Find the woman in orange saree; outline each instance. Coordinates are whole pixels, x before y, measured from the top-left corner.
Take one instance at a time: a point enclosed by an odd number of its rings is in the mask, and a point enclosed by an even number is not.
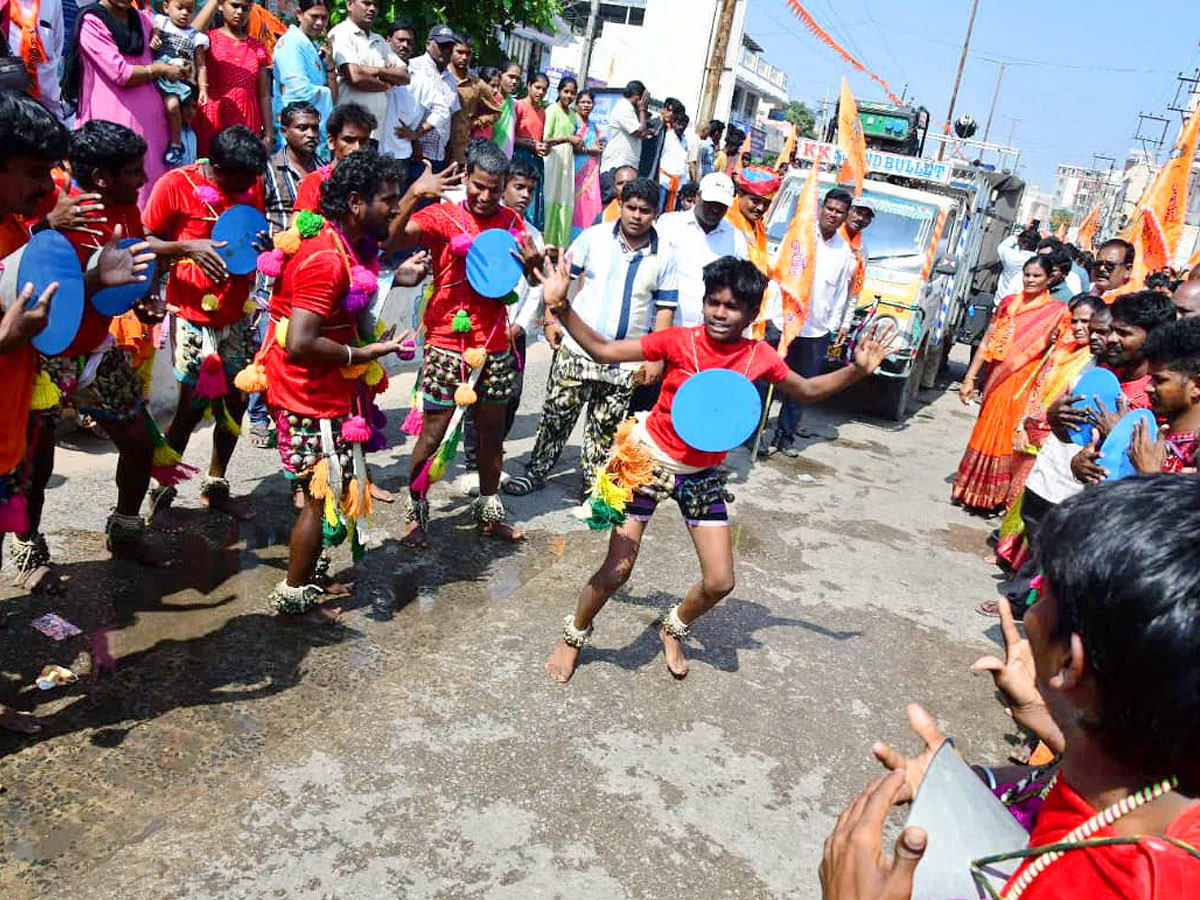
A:
[[[959,466],[951,498],[970,509],[991,513],[1009,505],[1019,494],[1024,482],[1019,473],[1026,454],[1017,452],[1028,444],[1023,425],[1031,391],[1049,360],[1060,334],[1069,329],[1070,313],[1066,306],[1050,296],[1046,288],[1050,278],[1049,265],[1040,257],[1032,257],[1023,268],[1023,292],[1003,299],[960,387],[960,399],[967,406],[975,393],[977,376],[986,362],[992,364],[983,387],[983,406]]]

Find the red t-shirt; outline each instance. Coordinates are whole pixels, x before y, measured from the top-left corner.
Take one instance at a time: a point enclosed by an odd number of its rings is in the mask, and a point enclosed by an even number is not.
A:
[[[117,225],[122,227],[124,237],[142,238],[144,233],[139,210],[136,204],[116,205],[106,204],[101,217],[108,221],[98,221],[89,226],[102,234],[96,235],[74,230],[67,230],[62,232],[75,248],[82,267],[86,268],[93,255],[109,241]],[[89,300],[85,305],[79,331],[69,347],[63,352],[63,356],[75,356],[92,353],[108,335],[112,317],[103,315],[94,308]],[[73,186],[70,191],[71,197],[83,193],[79,188]]]
[[[320,316],[324,322],[322,336],[341,344],[351,344],[356,334],[355,319],[344,309],[344,299],[350,287],[350,276],[342,240],[328,226],[318,235],[302,242],[300,250],[288,261],[276,282],[270,305],[271,322],[291,316],[294,309],[302,309]],[[348,415],[358,379],[344,378],[341,371],[346,363],[299,362],[291,359],[275,339],[273,325],[267,337],[269,341],[265,364],[268,381],[268,402],[274,407],[317,418],[333,418]]]
[[[526,97],[516,103],[514,108],[515,116],[515,129],[514,134],[516,138],[539,141],[543,140],[545,127],[546,113],[546,107],[535,107],[530,99]]]
[[[8,474],[25,458],[27,447],[28,419],[33,381],[39,365],[38,354],[28,342],[8,353],[0,354],[0,380],[4,393],[4,402],[0,402],[0,474]],[[29,241],[30,235],[26,227],[14,214],[0,215],[0,260],[14,253]],[[7,297],[4,302],[12,302],[16,297]]]
[[[321,194],[322,186],[330,179],[332,172],[332,164],[323,166],[304,176],[297,186],[296,197],[293,206],[293,214],[304,210],[320,214],[321,208]]]
[[[429,206],[416,213],[411,220],[421,228],[423,235],[422,243],[429,247],[433,258],[435,290],[425,313],[426,342],[430,345],[458,351],[472,347],[483,347],[490,353],[503,352],[508,346],[507,314],[505,304],[500,300],[483,297],[471,288],[466,275],[466,258],[451,253],[451,239],[462,234],[477,235],[486,229],[499,228],[516,232],[524,231],[521,215],[501,206],[493,216],[481,218],[470,212],[464,202],[457,204],[443,202]],[[471,318],[472,330],[466,334],[453,331],[451,323],[459,308],[467,310]]]
[[[1059,900],[1070,896],[1092,900],[1178,900],[1200,896],[1200,862],[1164,841],[1148,835],[1137,843],[1095,847],[1068,852],[1048,866],[1021,895],[1026,900]],[[1084,799],[1060,779],[1048,796],[1035,824],[1030,840],[1030,847],[1046,846],[1057,842],[1098,812]],[[1200,804],[1195,804],[1183,812],[1168,828],[1167,835],[1195,846],[1200,842]],[[1093,836],[1098,839],[1119,836],[1111,827],[1102,827]],[[1033,857],[1018,869],[1013,879],[1032,863]]]
[[[685,443],[675,431],[671,418],[671,411],[675,395],[685,380],[699,371],[721,368],[737,371],[753,381],[764,378],[772,384],[786,380],[790,370],[775,348],[766,342],[741,338],[730,342],[713,342],[708,336],[704,325],[688,328],[674,327],[650,333],[640,339],[642,351],[647,361],[666,361],[660,395],[646,422],[647,432],[657,445],[672,458],[688,466],[709,468],[719,465],[726,457],[726,452],[707,452],[694,449]]]
[[[168,241],[185,241],[210,238],[216,218],[226,210],[242,202],[262,210],[264,206],[261,180],[257,180],[247,195],[229,196],[222,193],[216,184],[205,177],[202,162],[167,171],[154,186],[141,217],[146,231]],[[191,259],[183,258],[178,261],[167,284],[166,302],[180,308],[181,318],[199,325],[217,328],[228,326],[246,317],[245,306],[255,275],[230,276],[222,283],[213,282]],[[218,200],[208,205],[196,196],[196,188],[207,186],[217,191]],[[218,300],[217,309],[210,311],[203,309],[202,302],[206,294],[213,294]]]

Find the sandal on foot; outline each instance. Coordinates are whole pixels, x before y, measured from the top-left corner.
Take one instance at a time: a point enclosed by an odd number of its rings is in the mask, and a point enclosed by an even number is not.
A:
[[[9,550],[9,556],[16,573],[13,584],[18,587],[22,587],[31,594],[55,596],[64,592],[67,584],[66,579],[54,572],[45,538],[41,533],[33,533],[28,540],[23,540],[13,535]]]
[[[501,485],[503,492],[512,496],[526,496],[545,487],[545,482],[542,480],[535,480],[527,476],[522,475],[513,476]]]
[[[252,447],[260,449],[270,449],[274,444],[274,438],[268,424],[254,424],[249,428],[247,438],[248,441]]]

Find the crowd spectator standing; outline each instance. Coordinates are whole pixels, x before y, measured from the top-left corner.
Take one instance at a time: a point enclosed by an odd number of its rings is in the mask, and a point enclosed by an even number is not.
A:
[[[419,152],[414,153],[414,142],[418,141],[421,135],[420,128],[427,105],[422,103],[416,92],[426,87],[422,78],[412,78],[410,73],[409,84],[394,85],[388,89],[386,113],[379,134],[379,146],[384,153],[392,156],[406,166],[406,181],[415,178],[418,172],[413,169],[414,162],[419,168],[421,156]],[[388,25],[387,34],[388,46],[407,67],[414,53],[416,41],[416,27],[408,20],[398,19]],[[442,95],[439,89],[431,102],[440,102]]]
[[[546,96],[549,88],[549,80],[545,73],[536,73],[529,79],[526,96],[515,102],[515,147],[512,156],[532,166],[539,176],[539,187],[532,200],[528,215],[529,220],[540,229],[545,228],[545,158],[550,149],[544,140],[547,114]]]
[[[489,137],[500,112],[499,100],[494,89],[485,81],[471,70],[474,52],[471,39],[459,34],[451,52],[447,73],[454,80],[459,106],[451,117],[448,157],[450,162],[465,166],[468,143],[472,137]]]
[[[9,50],[22,60],[29,76],[30,94],[41,101],[53,113],[62,119],[64,113],[59,76],[67,37],[62,0],[5,0],[0,21]]]
[[[403,60],[395,54],[386,39],[372,30],[378,9],[377,0],[350,0],[347,4],[347,18],[329,30],[329,45],[338,76],[337,102],[341,104],[354,103],[364,107],[374,118],[376,125],[371,137],[380,139],[378,126],[385,121],[388,108],[388,91],[394,86],[409,83],[410,73]]]
[[[423,110],[423,119],[418,129],[420,157],[429,163],[434,172],[440,172],[449,164],[448,155],[452,116],[460,107],[456,78],[449,70],[449,62],[455,46],[459,43],[459,36],[447,25],[437,25],[430,30],[426,44],[426,53],[411,60],[412,90]]]
[[[648,119],[648,110],[651,97],[649,92],[641,81],[634,80],[628,83],[622,93],[622,97],[613,106],[609,114],[606,142],[601,159],[601,169],[603,173],[613,173],[617,168],[630,167],[637,171],[640,165],[642,146],[642,140],[651,134]]]
[[[332,73],[328,50],[323,46],[328,20],[328,6],[321,0],[298,0],[297,21],[277,42],[273,52],[273,113],[277,123],[284,108],[293,103],[307,103],[317,112],[320,131],[319,149],[324,143],[324,124],[331,113],[336,99],[334,93],[336,81]]]
[[[272,112],[271,59],[264,45],[250,35],[248,28],[251,0],[220,0],[221,26],[209,33],[211,45],[207,57],[207,102],[201,106],[197,129],[198,149],[201,156],[208,156],[215,134],[233,125],[243,125],[259,138],[268,153],[273,149],[275,141],[274,118]]]

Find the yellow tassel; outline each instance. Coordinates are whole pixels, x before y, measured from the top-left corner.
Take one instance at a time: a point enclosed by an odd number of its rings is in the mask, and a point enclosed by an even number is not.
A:
[[[243,305],[243,313],[248,316],[253,314],[259,309],[258,304],[253,298],[247,299]]]
[[[217,310],[219,306],[219,300],[216,295],[209,293],[202,296],[201,305],[203,310],[211,312]]]
[[[251,362],[234,377],[234,387],[240,391],[248,394],[259,393],[266,391],[268,384],[265,368],[261,363]]]
[[[382,319],[378,319],[374,331],[374,339],[376,340],[380,339],[390,326]]]
[[[329,467],[327,458],[322,456],[312,468],[308,488],[308,492],[313,498],[318,500],[326,498],[329,492]]]
[[[226,405],[222,402],[221,407],[221,418],[220,425],[229,435],[240,438],[241,430],[240,424],[233,419]]]
[[[623,511],[628,503],[632,500],[633,493],[631,489],[619,483],[613,475],[606,471],[605,467],[597,467],[595,471],[595,478],[592,495],[603,502],[616,511]]]
[[[342,377],[349,380],[353,380],[361,378],[367,371],[369,367],[369,363],[356,364],[358,365],[343,366],[340,371]]]
[[[41,411],[54,408],[59,405],[61,398],[61,392],[57,385],[52,381],[46,371],[42,370],[38,374],[33,385],[30,406],[32,411]]]
[[[301,234],[294,228],[289,228],[276,233],[273,238],[273,243],[274,247],[282,251],[287,255],[292,255],[299,251],[301,240]]]
[[[289,323],[289,319],[285,317],[280,319],[275,326],[275,335],[276,341],[281,348],[286,348]]]
[[[371,387],[378,385],[383,379],[385,372],[378,360],[371,360],[362,376],[364,383]]]
[[[486,361],[486,351],[482,348],[469,348],[463,352],[462,357],[465,364],[473,369],[481,368]]]
[[[338,513],[336,500],[331,491],[325,495],[324,511],[325,521],[332,527],[336,527],[338,523]]]
[[[165,443],[155,448],[152,460],[153,467],[171,467],[179,464],[182,460],[182,456],[168,444]]]
[[[203,413],[203,418],[207,420],[213,419],[213,411],[211,405],[206,404]]]
[[[354,521],[361,515],[362,511],[361,500],[358,480],[353,478],[348,485],[342,507],[343,512],[347,520]]]

